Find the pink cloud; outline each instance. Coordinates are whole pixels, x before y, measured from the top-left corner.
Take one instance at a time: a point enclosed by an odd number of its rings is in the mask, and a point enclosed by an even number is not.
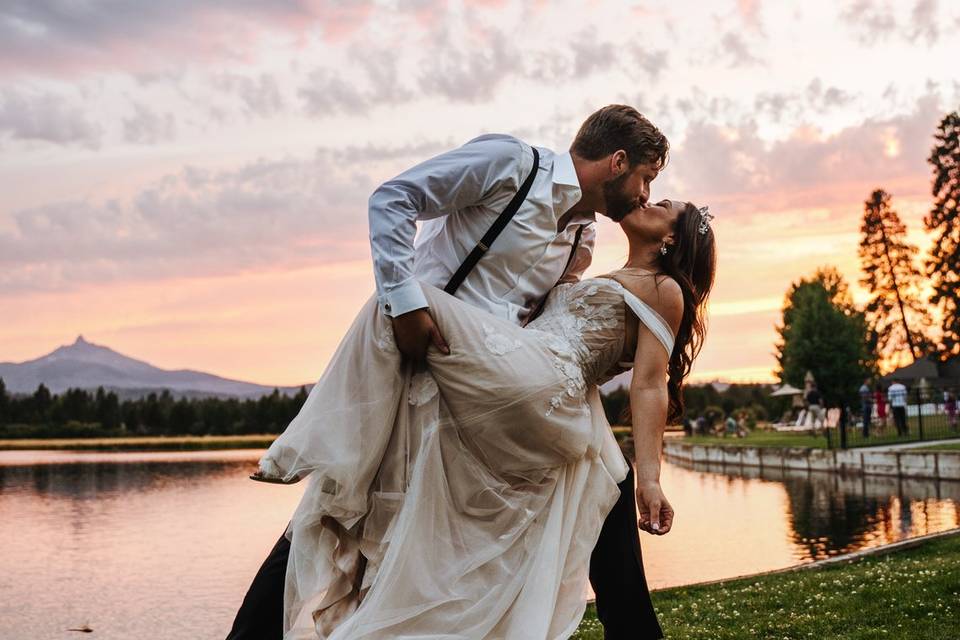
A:
[[[265,0],[206,0],[200,3],[184,0],[150,3],[127,0],[107,4],[68,4],[39,0],[0,9],[0,74],[11,76],[37,74],[61,77],[83,72],[113,70],[144,72],[169,69],[189,62],[228,59],[249,61],[261,37],[270,32],[286,33],[296,40],[312,29],[319,29],[329,40],[339,40],[358,30],[371,15],[373,4],[367,0],[345,3],[332,0],[292,0],[284,3]]]

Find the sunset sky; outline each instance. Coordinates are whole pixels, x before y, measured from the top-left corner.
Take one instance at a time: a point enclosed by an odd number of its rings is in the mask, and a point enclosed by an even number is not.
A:
[[[859,277],[856,252],[863,202],[874,187],[885,187],[921,248],[928,244],[920,222],[930,203],[930,171],[926,161],[938,119],[960,106],[960,4],[943,0],[820,2],[512,2],[224,0],[119,0],[76,3],[35,0],[0,4],[0,361],[26,361],[74,340],[76,335],[166,368],[191,368],[265,384],[297,384],[316,380],[353,315],[373,290],[365,206],[371,190],[406,167],[485,132],[509,132],[534,144],[565,150],[582,120],[598,107],[614,102],[635,105],[664,131],[674,145],[670,164],[653,185],[652,198],[688,199],[711,206],[721,254],[708,339],[694,375],[699,380],[772,380],[774,328],[786,288],[824,263],[837,265],[852,282]],[[627,250],[616,225],[603,221],[592,274],[619,267]]]

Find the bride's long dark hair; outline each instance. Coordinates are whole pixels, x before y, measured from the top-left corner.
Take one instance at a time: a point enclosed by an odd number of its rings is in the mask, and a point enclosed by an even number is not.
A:
[[[668,366],[668,422],[674,423],[682,418],[684,410],[682,389],[685,378],[689,375],[692,365],[702,346],[706,332],[706,303],[713,285],[716,265],[715,240],[712,228],[707,225],[704,233],[700,233],[702,219],[697,206],[689,202],[677,217],[674,233],[674,242],[666,254],[660,254],[658,274],[669,276],[678,283],[683,293],[684,305],[682,318]]]

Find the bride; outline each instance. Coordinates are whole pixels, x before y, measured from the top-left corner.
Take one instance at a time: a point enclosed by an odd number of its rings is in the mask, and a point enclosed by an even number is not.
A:
[[[662,535],[670,531],[674,514],[658,483],[663,426],[682,412],[681,386],[705,337],[704,312],[715,270],[715,247],[708,209],[675,200],[634,209],[620,223],[630,245],[626,266],[609,274],[555,287],[540,316],[523,328],[469,305],[431,286],[421,287],[451,353],[429,350],[426,369],[406,378],[388,318],[378,311],[375,297],[363,308],[296,418],[263,456],[255,479],[289,483],[309,476],[309,484],[287,530],[291,545],[285,589],[285,638],[360,639],[369,638],[568,638],[576,629],[584,611],[590,554],[628,468],[602,415],[597,385],[632,366],[630,397],[637,475],[636,495],[642,529]]]

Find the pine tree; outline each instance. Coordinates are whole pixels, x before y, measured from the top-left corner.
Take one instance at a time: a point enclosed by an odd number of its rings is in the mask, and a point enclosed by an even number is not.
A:
[[[10,419],[9,411],[10,401],[3,378],[0,376],[0,426],[6,424]]]
[[[864,276],[860,282],[871,296],[864,310],[867,322],[880,355],[892,365],[907,364],[927,354],[931,349],[928,337],[931,321],[919,294],[923,276],[915,261],[917,247],[906,241],[906,228],[896,211],[890,205],[890,195],[882,189],[876,189],[865,203],[864,218],[862,223],[859,255]]]
[[[812,372],[825,399],[831,404],[842,402],[849,404],[856,399],[857,390],[863,379],[871,374],[875,367],[871,353],[868,348],[868,331],[863,314],[855,309],[850,301],[846,284],[834,268],[817,270],[814,276],[792,284],[784,303],[782,324],[777,329],[780,336],[776,357],[780,366],[779,378],[783,382],[802,388],[806,371]]]
[[[933,289],[930,302],[939,308],[941,316],[942,338],[942,349],[945,355],[960,355],[960,303],[958,299],[960,288],[960,112],[954,111],[943,118],[935,135],[936,142],[928,159],[932,166],[934,177],[932,191],[934,199],[933,207],[924,220],[927,230],[935,236],[926,267]]]

